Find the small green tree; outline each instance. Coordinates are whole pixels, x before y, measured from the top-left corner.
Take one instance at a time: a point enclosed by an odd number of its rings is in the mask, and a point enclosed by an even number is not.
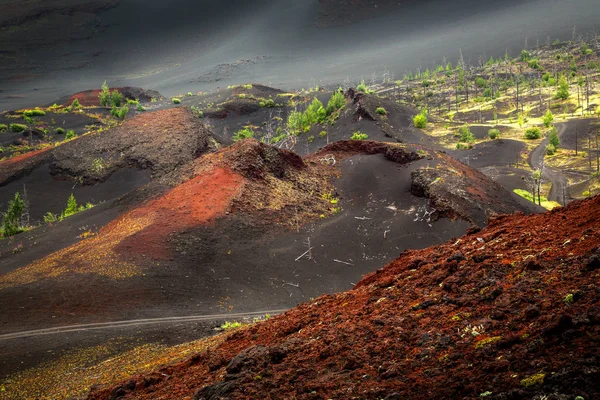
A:
[[[66,209],[65,209],[60,217],[64,218],[68,217],[78,212],[78,208],[76,199],[73,193],[68,197]]]
[[[466,143],[471,143],[475,142],[475,137],[471,131],[468,125],[466,125],[460,128],[459,127],[460,137],[459,142]]]
[[[109,89],[109,87],[106,80],[105,80],[101,86],[101,90],[99,94],[100,105],[104,107],[108,107],[111,101],[111,97]]]
[[[75,138],[76,136],[75,131],[73,130],[69,130],[66,132],[65,139],[65,140],[69,140]]]
[[[14,197],[9,203],[7,211],[3,214],[3,234],[5,237],[14,235],[22,231],[20,223],[25,206],[24,202],[21,198],[19,193],[17,192]]]
[[[559,80],[559,86],[555,95],[555,98],[558,99],[566,100],[570,97],[569,90],[568,82],[564,76],[560,76],[562,77]]]
[[[520,57],[520,61],[522,62],[526,62],[530,60],[531,59],[531,55],[527,50],[523,49],[521,52]]]
[[[545,127],[548,128],[550,127],[554,119],[553,112],[552,114],[551,110],[548,110],[543,117],[543,122]]]
[[[338,90],[339,91],[335,91],[328,102],[326,109],[326,115],[329,116],[334,113],[334,112],[343,108],[345,104],[345,100],[344,96],[342,92]]]

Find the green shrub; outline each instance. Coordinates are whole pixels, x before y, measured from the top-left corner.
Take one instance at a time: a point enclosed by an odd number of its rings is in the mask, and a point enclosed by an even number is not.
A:
[[[470,130],[469,126],[465,125],[465,126],[459,128],[460,137],[459,142],[466,143],[471,143],[475,142],[475,137],[471,131]]]
[[[136,111],[141,112],[147,111],[146,110],[141,104],[137,104],[136,107]]]
[[[357,85],[356,90],[362,92],[366,93],[368,92],[368,88],[363,79],[360,84]]]
[[[19,133],[24,132],[27,130],[27,126],[22,124],[12,123],[14,124],[10,124],[10,130],[15,133]]]
[[[556,92],[555,97],[556,99],[560,99],[565,100],[569,98],[570,97],[569,90],[568,82],[564,76],[560,76],[562,77],[559,80],[559,87]]]
[[[181,104],[181,100],[178,98],[173,98],[172,100],[173,104]]]
[[[311,135],[311,137],[310,135],[307,139],[308,143],[312,143],[314,141],[315,137]]]
[[[488,137],[493,140],[496,139],[500,136],[500,130],[496,129],[490,129],[488,132]]]
[[[61,127],[60,127],[56,129],[56,133],[59,134],[65,134],[65,129]]]
[[[126,101],[127,105],[139,105],[139,100],[135,99],[136,100],[131,99],[127,99]]]
[[[554,155],[556,152],[556,148],[553,144],[549,143],[546,147],[546,154],[549,155]]]
[[[74,130],[69,130],[66,132],[65,139],[65,140],[69,140],[74,138],[78,135],[76,135]]]
[[[130,109],[126,106],[120,107],[113,106],[111,113],[114,117],[118,119],[123,120],[125,119]]]
[[[327,136],[327,132],[326,131],[322,131],[319,133],[319,137],[322,138]]]
[[[248,128],[243,128],[235,133],[233,136],[233,142],[245,139],[254,137],[254,132],[252,129]]]
[[[523,49],[520,55],[520,61],[522,62],[526,62],[530,60],[531,59],[531,55],[530,54],[527,50]]]
[[[487,86],[486,82],[482,77],[478,77],[475,82],[478,87],[483,88]]]
[[[552,114],[551,110],[548,110],[543,117],[543,122],[545,127],[548,128],[550,127],[554,119],[553,112]]]
[[[416,128],[422,129],[426,128],[428,120],[426,111],[422,111],[422,112],[416,115],[413,119],[413,123]]]
[[[376,109],[376,113],[380,115],[387,115],[387,111],[383,107],[379,107]]]
[[[308,107],[305,112],[308,123],[311,125],[315,123],[320,123],[324,122],[326,116],[326,112],[321,101],[316,98],[315,97]]]
[[[124,97],[118,90],[114,90],[111,94],[110,97],[111,105],[114,107],[120,107],[124,101]]]
[[[553,126],[548,135],[549,139],[549,144],[551,144],[554,148],[555,152],[558,147],[559,147],[560,143],[560,140],[557,131],[555,127],[554,128]]]
[[[541,132],[540,128],[536,127],[529,127],[531,128],[527,128],[525,132],[525,138],[530,140],[539,139],[541,136]]]
[[[43,110],[35,109],[31,110],[27,110],[23,111],[23,116],[30,117],[36,117],[45,116],[46,114]]]
[[[9,127],[5,124],[0,124],[0,132],[3,132],[7,130],[8,128]]]
[[[538,70],[542,69],[538,59],[531,59],[528,64],[530,68]]]
[[[187,95],[189,97],[193,96],[193,93],[192,92],[188,92]]]
[[[345,100],[344,96],[342,92],[338,90],[339,91],[335,91],[328,102],[326,109],[326,115],[329,116],[334,113],[334,112],[343,108],[345,104]]]
[[[351,140],[366,140],[368,139],[368,135],[363,133],[359,131],[355,132],[354,132],[351,137]]]
[[[17,191],[14,196],[13,200],[10,201],[7,210],[3,216],[2,229],[4,237],[12,236],[23,231],[20,224],[23,212],[25,208],[25,203],[21,198],[19,193]]]

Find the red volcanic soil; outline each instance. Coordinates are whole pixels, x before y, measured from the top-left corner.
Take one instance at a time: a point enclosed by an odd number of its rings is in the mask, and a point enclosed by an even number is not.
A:
[[[155,258],[165,258],[169,256],[167,247],[163,244],[170,233],[201,225],[208,222],[225,213],[229,208],[232,201],[239,192],[245,179],[227,168],[215,168],[215,169],[194,178],[171,190],[164,195],[132,211],[130,217],[134,219],[146,216],[156,216],[155,222],[143,231],[125,240],[116,248],[125,250],[131,254],[143,254]]]
[[[566,399],[581,396],[586,399],[599,398],[600,394],[600,223],[600,196],[545,213],[528,217],[518,214],[497,217],[483,230],[439,246],[417,251],[407,251],[387,266],[365,277],[353,290],[331,296],[322,296],[267,321],[233,333],[216,349],[195,356],[184,362],[166,367],[147,376],[137,376],[121,386],[95,389],[88,399],[253,399],[257,398],[336,399],[422,399],[479,398],[482,393],[493,399],[518,399],[553,394]]]
[[[19,155],[3,161],[0,161],[0,165],[4,166],[8,165],[12,165],[27,160],[45,152],[52,148],[53,147],[49,147]]]
[[[156,91],[143,89],[135,87],[120,87],[116,88],[110,88],[110,91],[117,90],[127,99],[137,99],[143,102],[149,102],[153,99],[162,99],[162,95]],[[100,106],[99,97],[100,89],[94,89],[76,93],[60,101],[65,105],[70,105],[76,98],[82,106]]]

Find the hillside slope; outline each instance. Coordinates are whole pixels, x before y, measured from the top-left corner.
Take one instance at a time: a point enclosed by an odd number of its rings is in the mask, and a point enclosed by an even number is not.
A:
[[[120,386],[97,389],[89,395],[88,399],[213,399],[286,398],[309,399],[346,398],[377,399],[487,398],[496,399],[539,398],[535,395],[552,395],[559,400],[581,396],[587,399],[600,397],[600,312],[600,280],[600,196],[589,200],[574,202],[567,207],[532,216],[514,215],[495,218],[484,230],[432,248],[406,252],[384,268],[365,277],[353,290],[331,296],[323,296],[272,319],[234,333],[213,350],[197,355],[182,363],[166,367],[148,376],[139,376]]]

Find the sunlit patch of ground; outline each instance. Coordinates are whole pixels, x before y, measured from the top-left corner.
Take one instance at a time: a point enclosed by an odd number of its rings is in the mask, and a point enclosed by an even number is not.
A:
[[[175,363],[183,360],[194,354],[214,348],[223,342],[226,335],[220,335],[174,346],[152,343],[139,346],[127,351],[119,353],[117,349],[118,341],[113,341],[106,344],[67,352],[58,359],[21,372],[11,376],[0,383],[0,398],[15,400],[35,399],[44,400],[57,400],[86,395],[92,385],[103,384],[109,385],[117,383],[133,375],[151,372],[164,365]]]

